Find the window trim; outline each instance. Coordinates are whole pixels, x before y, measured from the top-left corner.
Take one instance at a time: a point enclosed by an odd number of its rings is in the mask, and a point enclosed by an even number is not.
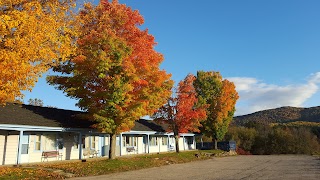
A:
[[[123,147],[137,147],[138,137],[136,136],[132,136],[128,135],[130,136],[123,136]],[[129,143],[126,142],[128,141]]]
[[[189,136],[187,137],[185,137],[186,143],[188,145],[193,145],[194,144],[194,140],[193,137]],[[192,143],[191,144],[191,142],[192,142]]]
[[[89,146],[91,150],[94,150],[96,146],[96,136],[94,135],[90,135],[89,142],[90,146]],[[94,143],[94,147],[92,146]]]
[[[161,142],[162,146],[167,146],[168,144],[168,140],[169,138],[165,136],[163,137],[162,138],[162,144]]]
[[[158,137],[156,136],[150,136],[149,138],[150,146],[158,146],[159,145],[158,141]],[[154,140],[155,144],[152,143],[152,139],[155,139],[155,142]]]
[[[34,152],[41,152],[43,148],[42,147],[42,141],[43,137],[42,139],[43,135],[41,134],[35,134],[34,137]],[[36,146],[39,141],[40,146],[39,144],[39,150],[35,148],[38,146]],[[40,138],[40,139],[38,142],[37,139],[38,135]]]

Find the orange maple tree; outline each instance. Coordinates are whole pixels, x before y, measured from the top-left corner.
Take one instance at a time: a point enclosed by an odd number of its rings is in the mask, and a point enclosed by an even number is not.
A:
[[[230,122],[232,121],[235,110],[235,104],[239,97],[234,84],[226,79],[223,80],[219,72],[210,72],[198,71],[196,80],[194,81],[194,85],[198,94],[199,100],[201,104],[207,104],[207,119],[202,122],[203,127],[201,129],[203,133],[212,138],[214,144],[214,148],[217,149],[217,141],[222,140],[226,133],[228,129]]]
[[[171,75],[159,69],[159,65],[163,60],[163,56],[154,50],[155,42],[153,36],[149,34],[147,30],[140,30],[138,26],[143,24],[143,18],[139,13],[124,5],[115,0],[111,2],[104,0],[96,6],[89,4],[85,4],[84,9],[80,11],[78,20],[81,24],[78,41],[78,49],[75,57],[55,68],[54,71],[60,72],[68,75],[65,76],[51,76],[47,78],[48,82],[52,85],[56,85],[58,89],[63,90],[68,96],[79,100],[77,104],[82,110],[87,111],[94,121],[93,127],[98,129],[99,131],[109,133],[111,138],[111,145],[109,154],[109,158],[115,158],[116,134],[129,130],[134,126],[134,122],[142,116],[153,114],[157,109],[163,105],[171,94],[171,90],[173,83],[170,79]]]
[[[179,82],[176,94],[176,97],[169,98],[167,103],[158,110],[153,116],[157,122],[168,124],[169,129],[168,130],[174,132],[176,152],[179,152],[179,133],[196,132],[200,132],[199,127],[201,126],[200,122],[206,118],[206,111],[204,106],[199,106],[197,96],[195,89],[193,85],[194,79],[195,81],[195,76],[189,73],[183,81]]]
[[[70,9],[74,4],[74,0],[1,0],[0,3],[0,104],[10,101],[14,101],[14,99],[23,97],[22,91],[27,90],[31,90],[38,78],[52,66],[54,66],[57,62],[65,60],[69,55],[73,53],[75,48],[74,39],[75,32]]]

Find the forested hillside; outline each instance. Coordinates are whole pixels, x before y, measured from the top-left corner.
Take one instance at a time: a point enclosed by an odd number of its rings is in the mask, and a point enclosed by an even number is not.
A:
[[[230,126],[229,130],[224,140],[235,140],[237,143],[237,152],[240,154],[320,154],[320,107],[302,108],[286,107],[279,108],[261,111],[246,115],[235,117],[233,122],[233,126]]]
[[[275,123],[284,123],[298,121],[319,122],[320,122],[320,106],[316,106],[318,107],[305,108],[287,107],[283,107],[279,108],[260,111],[251,114],[240,116],[234,117],[234,119],[233,123],[237,125],[243,125],[249,122],[254,122],[266,124]]]

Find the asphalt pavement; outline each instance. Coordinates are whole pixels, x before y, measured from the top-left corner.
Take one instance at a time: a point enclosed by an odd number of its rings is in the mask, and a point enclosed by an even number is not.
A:
[[[209,160],[192,162],[183,164],[175,164],[159,167],[150,168],[106,175],[86,177],[76,178],[71,178],[74,180],[130,180],[190,180],[233,180],[246,179],[295,180],[320,180],[320,158],[318,157],[299,155],[277,155],[261,156],[251,155],[247,156],[215,157]]]

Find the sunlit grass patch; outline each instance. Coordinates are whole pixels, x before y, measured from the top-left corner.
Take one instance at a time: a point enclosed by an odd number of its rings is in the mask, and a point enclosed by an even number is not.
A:
[[[41,179],[64,179],[64,176],[60,175],[56,173],[40,169],[33,169],[17,167],[0,167],[0,179],[3,180],[11,180],[22,179],[26,180]]]
[[[77,176],[88,176],[108,174],[118,172],[122,172],[127,171],[161,166],[171,164],[175,164],[208,159],[211,157],[201,156],[200,158],[195,156],[195,154],[206,153],[211,153],[215,154],[220,153],[223,151],[215,150],[207,150],[205,151],[189,151],[177,153],[171,153],[151,154],[131,156],[127,156],[119,158],[112,160],[102,158],[100,159],[91,159],[85,162],[77,161],[66,161],[51,163],[41,163],[31,166],[38,168],[46,168],[62,170],[67,173],[75,174],[73,175]],[[64,179],[63,175],[58,174],[41,169],[28,169],[20,167],[0,167],[0,179]]]
[[[145,168],[152,167],[156,167],[165,165],[169,164],[173,164],[189,162],[203,159],[207,159],[210,157],[204,157],[198,158],[194,155],[200,151],[187,151],[188,152],[174,153],[167,153],[146,155],[142,155],[134,156],[119,158],[112,160],[107,159],[91,161],[83,162],[69,162],[50,164],[41,164],[38,166],[51,168],[64,170],[66,172],[74,174],[77,176],[81,176],[98,175],[107,174],[116,172],[120,172]],[[200,152],[213,153],[218,153],[223,151],[211,150],[201,151]]]

